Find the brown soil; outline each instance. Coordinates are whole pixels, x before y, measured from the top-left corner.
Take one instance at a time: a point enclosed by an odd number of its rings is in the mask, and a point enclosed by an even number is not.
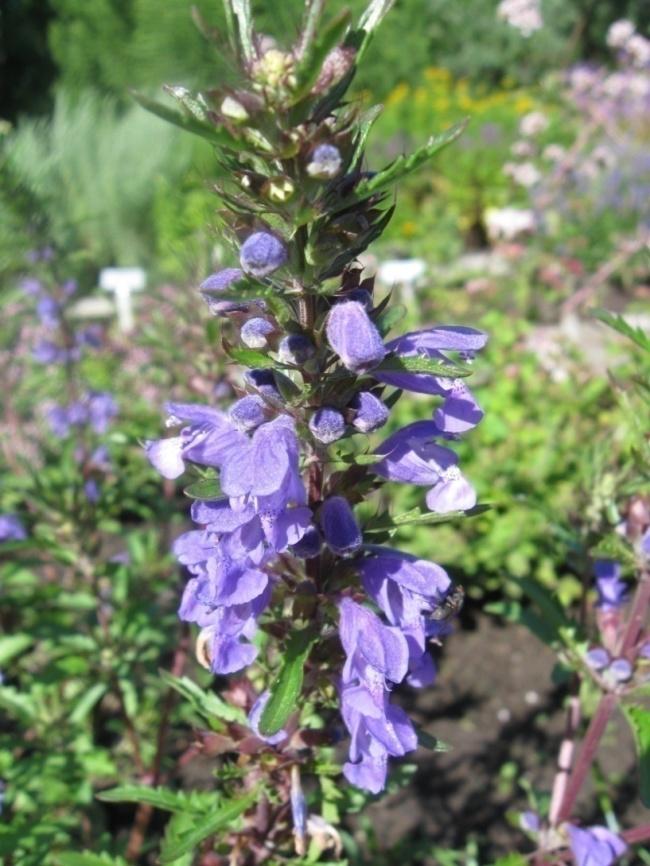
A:
[[[378,853],[399,847],[399,865],[422,863],[439,866],[432,848],[463,848],[474,837],[480,847],[482,865],[514,850],[524,853],[531,848],[517,826],[518,813],[530,807],[520,781],[525,778],[535,789],[549,792],[554,774],[557,751],[564,727],[563,688],[551,684],[555,655],[520,626],[501,627],[484,615],[446,640],[436,686],[419,692],[404,692],[401,701],[421,728],[451,747],[445,754],[421,749],[416,753],[417,773],[408,787],[373,804],[367,813],[375,834]],[[623,720],[617,717],[609,729],[601,748],[601,766],[617,784],[616,811],[624,827],[648,821],[650,814],[638,801],[632,740]],[[603,823],[592,791],[585,791],[579,803],[579,816],[587,823]],[[363,834],[359,823],[355,834]]]

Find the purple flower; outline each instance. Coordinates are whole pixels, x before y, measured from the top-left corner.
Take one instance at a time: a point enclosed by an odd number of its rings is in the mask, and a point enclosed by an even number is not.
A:
[[[605,827],[597,826],[583,829],[570,824],[567,826],[570,847],[576,862],[576,866],[610,866],[627,850],[627,846],[620,837]]]
[[[262,399],[256,395],[248,395],[236,401],[230,408],[228,413],[231,420],[238,429],[244,432],[249,432],[253,430],[266,420],[266,405]]]
[[[60,320],[60,315],[61,311],[59,303],[53,298],[47,295],[42,295],[38,301],[36,311],[39,319],[42,325],[49,329],[53,329],[59,326]]]
[[[312,153],[307,168],[307,173],[313,178],[328,180],[333,178],[340,172],[342,163],[341,154],[336,146],[329,144],[321,144],[316,147]]]
[[[19,287],[27,296],[38,296],[43,290],[43,284],[38,279],[31,277],[25,277],[19,282]]]
[[[342,673],[341,694],[341,706],[343,718],[351,736],[349,761],[344,765],[343,772],[349,782],[376,794],[385,786],[388,755],[399,756],[417,747],[417,738],[408,717],[400,708],[390,705],[388,699],[390,684],[400,682],[407,673],[409,656],[406,639],[398,629],[383,625],[377,616],[365,608],[346,598],[340,604],[340,636],[347,659]]]
[[[240,268],[225,268],[209,276],[201,283],[200,288],[203,292],[214,293],[220,293],[228,290],[245,276],[243,272]]]
[[[597,671],[601,671],[609,665],[610,661],[610,656],[607,650],[601,647],[596,647],[589,650],[585,655],[585,660],[588,666]]]
[[[631,679],[633,672],[633,666],[626,658],[618,658],[613,660],[609,666],[607,671],[616,682],[621,683],[626,682]]]
[[[341,496],[332,496],[323,502],[320,512],[320,523],[326,543],[334,553],[343,556],[351,554],[357,551],[361,545],[363,540],[360,528],[353,511],[347,500]]]
[[[395,550],[380,547],[370,549],[372,553],[357,561],[356,565],[367,593],[383,612],[391,624],[399,627],[406,638],[409,651],[409,684],[420,687],[431,683],[435,677],[435,669],[425,646],[429,630],[428,616],[441,604],[451,588],[451,581],[445,570],[438,565]]]
[[[98,482],[93,478],[86,480],[83,487],[85,496],[89,502],[96,503],[100,497],[100,488]]]
[[[346,426],[344,416],[337,410],[330,407],[321,407],[314,412],[309,421],[309,428],[314,438],[323,443],[328,444],[340,439],[344,435]]]
[[[257,305],[258,301],[245,302],[237,300],[219,298],[219,295],[228,292],[238,282],[244,278],[244,272],[238,268],[226,268],[211,275],[202,282],[200,286],[202,295],[207,304],[210,311],[213,315],[224,316],[237,312],[247,313],[251,305]]]
[[[20,518],[14,514],[0,514],[0,542],[17,541],[25,540],[27,537],[27,533]]]
[[[291,546],[291,552],[296,556],[301,558],[308,559],[315,557],[320,553],[322,546],[322,540],[319,532],[314,526],[310,526],[299,541],[295,544]]]
[[[287,249],[282,241],[275,235],[265,231],[254,233],[247,238],[240,250],[240,262],[244,271],[257,277],[262,278],[274,272],[284,265],[288,259]]]
[[[46,415],[52,433],[59,438],[63,438],[68,435],[70,428],[70,422],[68,412],[66,406],[56,405],[47,410]]]
[[[256,390],[263,395],[272,398],[280,398],[280,393],[278,389],[273,371],[266,369],[249,369],[244,374],[244,379],[248,385]]]
[[[519,822],[522,829],[526,832],[537,835],[541,829],[541,821],[539,815],[531,810],[528,810],[521,813],[519,817]]]
[[[68,352],[51,340],[43,339],[37,342],[32,351],[33,358],[38,362],[45,365],[60,363],[65,363],[68,358]]]
[[[297,365],[301,365],[315,355],[315,349],[313,343],[306,337],[300,334],[289,334],[282,339],[278,347],[278,358],[284,363]]]
[[[621,569],[620,564],[614,561],[601,559],[594,562],[594,571],[596,578],[596,588],[598,596],[597,606],[604,611],[611,611],[617,609],[627,602],[627,586],[620,576]]]
[[[650,641],[646,641],[641,647],[639,651],[639,657],[646,659],[650,659]]]
[[[355,373],[364,373],[374,368],[384,359],[386,352],[379,332],[370,319],[366,310],[362,304],[356,301],[344,301],[333,306],[328,316],[326,327],[327,338],[331,347],[348,369]]]
[[[260,317],[255,317],[246,321],[242,327],[240,333],[242,342],[249,348],[263,348],[267,347],[269,342],[268,337],[276,332],[275,326],[267,320]]]
[[[354,410],[355,414],[351,424],[358,430],[364,433],[370,433],[382,427],[388,419],[389,415],[389,410],[380,399],[370,392],[365,391],[357,393],[350,404],[350,408]]]
[[[426,498],[427,505],[433,511],[441,513],[472,508],[476,503],[476,493],[457,467],[457,457],[454,452],[431,441],[438,433],[437,425],[433,422],[422,421],[412,423],[384,441],[376,450],[376,454],[385,455],[384,459],[373,466],[375,473],[390,480],[399,481],[424,486],[431,486]]]
[[[163,477],[174,479],[184,473],[186,460],[209,466],[218,466],[232,452],[248,446],[248,438],[237,429],[223,413],[210,407],[191,404],[168,404],[167,409],[172,423],[188,422],[188,426],[182,428],[180,435],[166,439],[146,442],[145,447],[148,459]]]
[[[454,435],[463,433],[477,425],[483,417],[483,413],[472,394],[462,379],[443,378],[426,373],[409,373],[382,371],[373,375],[379,381],[400,389],[444,397],[444,402],[434,415],[434,420],[441,432]],[[458,326],[440,326],[435,328],[409,333],[387,343],[386,348],[401,357],[422,356],[443,362],[448,360],[443,351],[457,351],[465,358],[470,358],[486,344],[488,338],[484,333],[475,329]]]
[[[264,710],[270,698],[270,691],[266,690],[259,695],[252,707],[248,717],[248,723],[251,729],[257,737],[269,745],[275,746],[285,741],[288,735],[283,729],[270,736],[265,736],[260,733],[259,728],[259,724]]]
[[[88,415],[90,425],[95,432],[99,434],[106,432],[110,422],[117,414],[117,405],[112,395],[106,392],[98,392],[93,394],[89,395],[88,404]]]

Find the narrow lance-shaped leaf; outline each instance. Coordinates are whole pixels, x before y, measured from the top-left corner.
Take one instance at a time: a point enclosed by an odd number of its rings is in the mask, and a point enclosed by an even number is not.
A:
[[[265,707],[260,720],[259,729],[263,735],[271,735],[277,733],[282,727],[291,713],[295,710],[302,687],[304,675],[304,667],[316,637],[313,631],[308,628],[292,635],[287,646],[286,654],[282,668],[270,691],[270,697]]]
[[[642,328],[632,326],[621,316],[615,315],[603,309],[596,309],[591,311],[591,315],[632,341],[646,352],[650,352],[650,338]]]
[[[428,142],[413,153],[407,156],[402,155],[396,159],[388,166],[371,177],[363,180],[355,187],[353,194],[356,199],[361,199],[383,190],[399,181],[404,177],[417,169],[460,136],[466,127],[468,121],[464,121],[455,125],[441,134],[431,137]]]
[[[164,682],[188,700],[199,714],[209,721],[214,717],[227,722],[235,722],[246,725],[246,715],[240,708],[230,705],[213,692],[205,691],[193,681],[187,677],[176,677],[165,671],[161,671],[160,675]]]
[[[639,705],[623,707],[627,719],[633,731],[638,754],[639,768],[640,798],[645,807],[650,807],[650,710]]]
[[[297,82],[293,101],[298,102],[311,91],[319,76],[323,63],[329,52],[341,43],[349,27],[350,19],[350,13],[348,9],[343,9],[317,33],[312,43],[308,47],[297,65],[295,73]]]
[[[243,55],[249,63],[254,59],[255,55],[253,40],[253,31],[251,10],[249,0],[230,0],[232,8],[237,24],[239,41]]]
[[[358,24],[358,29],[363,32],[358,49],[357,61],[361,59],[371,41],[372,35],[394,4],[395,0],[371,0],[371,2],[362,14]]]
[[[205,807],[200,810],[192,809],[187,792],[174,791],[161,787],[155,788],[145,785],[129,784],[120,786],[101,792],[96,795],[98,799],[104,802],[130,802],[143,803],[165,811],[175,812],[180,811],[189,811],[198,814],[205,812]]]
[[[189,851],[193,850],[200,842],[224,829],[232,829],[232,823],[256,802],[259,795],[257,789],[241,798],[231,801],[210,815],[198,820],[191,831],[183,835],[176,843],[167,846],[165,851],[161,856],[161,862],[168,863],[176,859]]]
[[[375,105],[366,111],[359,119],[359,129],[355,143],[355,147],[351,161],[351,165],[355,166],[362,157],[370,131],[375,121],[379,116],[383,109],[383,105]]]
[[[189,117],[180,113],[172,108],[168,107],[145,95],[136,91],[131,91],[132,96],[143,108],[164,120],[188,132],[206,139],[216,145],[236,149],[240,149],[244,146],[236,140],[223,128],[216,127],[201,121],[194,117]]]
[[[325,4],[325,0],[308,0],[305,9],[304,22],[298,46],[298,56],[302,58],[309,49],[313,40]]]
[[[376,369],[377,371],[394,372],[427,373],[443,378],[460,378],[469,376],[472,372],[471,368],[464,365],[441,361],[423,356],[407,356],[389,355]]]

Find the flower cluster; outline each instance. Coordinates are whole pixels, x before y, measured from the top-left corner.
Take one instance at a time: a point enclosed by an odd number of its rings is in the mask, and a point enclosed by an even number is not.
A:
[[[385,786],[389,758],[415,749],[418,737],[405,712],[389,701],[392,689],[401,682],[421,687],[432,683],[436,671],[426,645],[449,630],[447,603],[453,583],[440,566],[374,543],[379,529],[361,521],[355,507],[386,483],[401,482],[426,488],[426,510],[416,509],[402,522],[427,523],[430,517],[473,509],[477,494],[460,470],[452,443],[479,423],[483,414],[465,380],[472,358],[486,345],[486,335],[472,327],[439,325],[391,337],[390,297],[376,298],[373,277],[364,273],[357,256],[380,234],[392,213],[388,188],[401,174],[396,168],[373,174],[363,170],[362,127],[355,111],[344,104],[344,82],[367,31],[343,29],[319,68],[305,77],[304,44],[284,53],[266,38],[238,36],[242,87],[192,97],[191,107],[207,106],[201,119],[206,137],[214,133],[218,156],[229,168],[221,192],[233,211],[223,219],[236,261],[207,277],[199,288],[211,312],[223,326],[225,352],[246,368],[236,389],[238,399],[225,411],[202,405],[169,404],[166,411],[175,435],[146,443],[147,457],[163,476],[176,479],[189,467],[199,477],[187,490],[196,527],[177,538],[173,551],[190,575],[179,610],[181,618],[199,626],[198,659],[217,674],[234,673],[253,663],[259,651],[255,635],[264,614],[266,630],[282,643],[292,634],[309,634],[308,646],[331,645],[332,625],[338,625],[342,653],[314,651],[308,663],[312,683],[321,677],[325,694],[336,681],[342,716],[352,738],[344,775],[355,785],[376,793]],[[391,407],[406,392],[427,395],[435,401],[427,418],[393,431],[378,444],[367,439],[391,421]],[[273,703],[273,691],[251,709],[250,723],[257,736],[279,749],[289,748],[276,719],[270,725],[265,708]],[[172,89],[184,108],[190,106],[188,92]],[[278,106],[291,106],[292,128]],[[395,515],[382,517],[390,535]]]
[[[497,10],[497,16],[505,21],[512,27],[517,30],[525,37],[529,37],[535,32],[539,30],[543,27],[543,20],[541,14],[539,0],[500,0]]]
[[[106,447],[94,441],[85,433],[102,435],[106,432],[117,413],[117,403],[111,393],[86,389],[78,373],[78,363],[86,349],[97,350],[103,346],[103,328],[93,324],[80,328],[74,328],[67,313],[67,306],[77,293],[77,283],[73,280],[66,280],[56,285],[54,289],[48,289],[42,280],[35,277],[25,277],[20,285],[25,294],[35,300],[35,311],[40,324],[40,331],[32,350],[33,358],[41,365],[61,368],[64,381],[63,387],[68,397],[67,402],[51,402],[44,413],[51,432],[58,438],[65,439],[74,433],[77,439],[75,455],[84,475],[84,491],[88,501],[96,501],[99,496],[99,478],[110,470],[110,461]],[[48,253],[48,259],[40,256],[39,260],[50,261],[54,253]]]

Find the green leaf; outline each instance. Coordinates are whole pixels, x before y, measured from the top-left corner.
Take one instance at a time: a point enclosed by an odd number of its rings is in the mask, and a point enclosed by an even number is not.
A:
[[[376,318],[374,323],[382,336],[385,337],[393,327],[403,320],[407,312],[406,307],[402,304],[394,304],[383,313]]]
[[[466,511],[455,511],[442,514],[434,512],[424,512],[418,507],[397,515],[382,515],[371,519],[364,527],[364,532],[371,533],[378,533],[408,525],[428,525],[444,523],[466,517],[476,516],[489,510],[490,506],[486,504],[479,504]]]
[[[645,807],[650,807],[650,709],[638,705],[624,706],[623,710],[633,732],[637,749],[639,764],[640,798]]]
[[[184,490],[184,494],[190,498],[209,501],[218,499],[221,495],[221,490],[219,482],[216,478],[202,478],[187,486]]]
[[[24,651],[32,644],[34,639],[29,634],[23,633],[18,633],[0,638],[0,666],[4,666],[10,660]]]
[[[395,0],[372,0],[364,11],[358,23],[358,30],[363,31],[363,35],[360,42],[357,55],[357,62],[360,60],[368,46],[374,32],[381,23],[383,19],[390,10],[394,4]]]
[[[297,65],[295,72],[297,84],[292,101],[297,102],[309,94],[316,82],[321,71],[324,60],[331,50],[341,43],[349,27],[351,15],[349,9],[343,9],[324,26],[319,29]]]
[[[451,750],[451,747],[446,743],[418,728],[417,732],[418,744],[423,747],[436,752],[447,752]]]
[[[70,721],[74,724],[78,724],[90,713],[93,708],[103,696],[108,688],[106,684],[101,682],[93,684],[86,692],[86,693],[75,702],[75,706],[69,717]]]
[[[38,714],[37,704],[31,696],[19,691],[13,687],[3,685],[0,689],[0,706],[26,724],[30,724],[37,720]]]
[[[192,809],[190,799],[187,792],[175,791],[161,787],[155,788],[144,785],[128,784],[100,792],[96,795],[99,800],[106,802],[129,802],[144,803],[165,811],[175,812],[180,811],[189,811],[200,815],[205,809]]]
[[[160,858],[162,863],[169,863],[195,848],[201,841],[225,828],[232,829],[232,823],[256,802],[259,792],[258,790],[254,790],[244,797],[231,801],[211,814],[197,821],[192,830],[184,834],[174,843],[167,845]]]
[[[423,356],[408,356],[388,355],[376,369],[377,371],[396,372],[426,373],[445,378],[457,378],[469,376],[473,372],[469,366],[444,362]]]
[[[230,0],[230,4],[236,20],[237,24],[239,42],[244,56],[248,61],[254,60],[255,54],[253,40],[253,32],[251,8],[249,0]]]
[[[381,113],[383,109],[383,105],[375,105],[362,114],[358,121],[358,131],[355,143],[355,147],[351,161],[351,165],[355,166],[362,157],[364,152],[369,133],[375,121]]]
[[[98,855],[88,851],[82,852],[65,851],[53,854],[56,863],[60,864],[60,866],[127,866],[127,862],[124,858],[118,857],[112,857],[104,853]]]
[[[160,675],[164,682],[188,700],[197,713],[203,717],[209,722],[215,717],[226,722],[235,722],[241,724],[247,724],[246,715],[242,709],[233,706],[225,702],[216,693],[204,691],[193,681],[187,677],[176,677],[165,671],[161,671]]]
[[[245,366],[255,368],[272,368],[277,366],[281,366],[278,362],[268,355],[261,351],[254,349],[240,347],[236,347],[228,345],[226,349],[228,355],[235,361]]]
[[[441,134],[431,137],[428,142],[413,153],[407,156],[401,155],[388,166],[371,177],[364,179],[354,188],[353,194],[356,199],[362,199],[386,189],[417,169],[460,136],[467,125],[467,120],[455,125]]]
[[[131,91],[132,96],[143,108],[164,120],[186,131],[204,138],[218,146],[238,149],[242,149],[242,144],[235,139],[222,127],[216,127],[192,117],[187,116],[137,91]]]
[[[595,309],[590,311],[592,316],[606,324],[617,332],[631,340],[637,345],[645,351],[650,353],[650,338],[646,332],[641,328],[632,326],[621,315],[615,315],[604,309]]]
[[[316,638],[315,634],[310,627],[292,635],[287,645],[285,658],[282,668],[270,690],[270,697],[265,707],[260,720],[259,729],[263,735],[273,735],[280,730],[292,712],[296,709],[302,686],[304,675],[304,666]]]

